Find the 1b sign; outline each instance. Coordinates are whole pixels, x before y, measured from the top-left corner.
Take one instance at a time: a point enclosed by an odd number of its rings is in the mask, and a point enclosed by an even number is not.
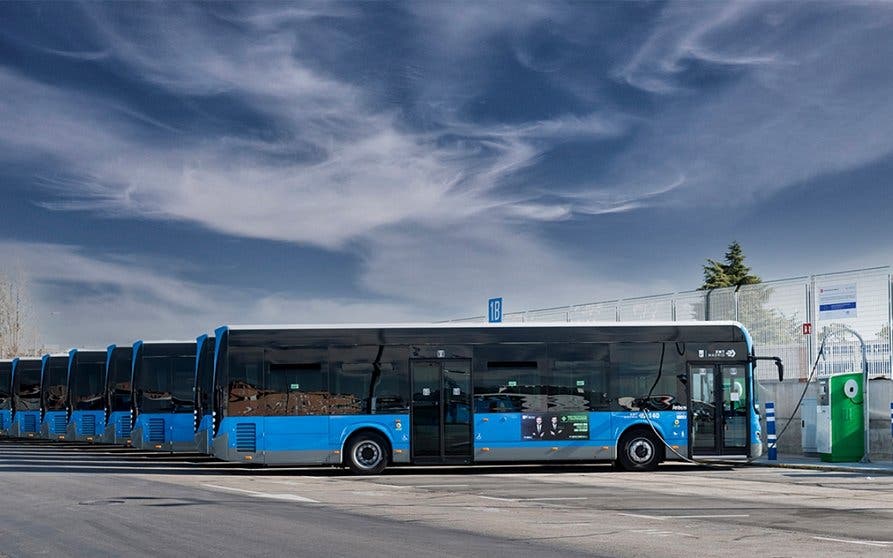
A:
[[[488,300],[488,323],[501,323],[503,315],[503,299],[501,298],[493,298]]]

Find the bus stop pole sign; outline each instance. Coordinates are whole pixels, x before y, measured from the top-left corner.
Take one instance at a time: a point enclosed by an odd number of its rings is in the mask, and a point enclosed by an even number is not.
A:
[[[488,323],[501,323],[503,316],[503,297],[493,298],[488,300]]]

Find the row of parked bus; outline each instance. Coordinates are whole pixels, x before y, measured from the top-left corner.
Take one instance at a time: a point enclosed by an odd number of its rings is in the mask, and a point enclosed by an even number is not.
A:
[[[59,441],[78,441],[132,446],[138,448],[171,451],[195,451],[194,429],[194,388],[198,363],[202,364],[206,373],[210,370],[213,338],[204,336],[193,342],[138,341],[131,346],[110,345],[106,350],[72,349],[66,353],[48,354],[40,358],[23,357],[0,361],[0,435],[18,438],[37,438]],[[198,358],[203,350],[205,360]]]
[[[0,436],[124,445],[145,450],[204,453],[225,460],[270,464],[347,466],[358,474],[376,474],[391,464],[457,464],[567,461],[574,462],[613,461],[629,470],[653,469],[664,459],[690,459],[694,457],[751,458],[760,455],[762,445],[753,369],[757,359],[747,331],[736,322],[678,322],[663,324],[520,324],[484,326],[463,324],[335,326],[225,326],[189,342],[138,341],[130,346],[111,345],[104,351],[73,349],[66,353],[0,361]]]

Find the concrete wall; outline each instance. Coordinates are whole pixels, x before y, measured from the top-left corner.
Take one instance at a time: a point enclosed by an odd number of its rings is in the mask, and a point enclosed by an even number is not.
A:
[[[788,423],[789,419],[793,419],[784,434],[778,441],[779,453],[794,455],[803,455],[802,440],[801,413],[797,403],[806,388],[805,400],[815,399],[817,395],[817,383],[813,381],[808,384],[794,380],[780,383],[771,381],[761,381],[759,389],[759,400],[762,405],[767,401],[774,401],[776,405],[777,431],[780,432]],[[891,435],[890,404],[893,399],[893,381],[886,379],[873,379],[869,383],[870,421],[870,446],[872,459],[890,461],[893,456],[893,435]]]

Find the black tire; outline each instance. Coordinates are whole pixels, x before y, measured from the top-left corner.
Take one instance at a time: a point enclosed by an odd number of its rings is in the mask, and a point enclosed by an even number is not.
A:
[[[374,433],[362,433],[353,437],[348,441],[346,458],[347,464],[352,473],[359,475],[376,475],[381,473],[388,465],[390,457],[388,445],[383,437]]]
[[[663,448],[656,435],[651,431],[637,429],[624,434],[618,447],[618,462],[621,468],[627,471],[653,471],[663,459]]]

